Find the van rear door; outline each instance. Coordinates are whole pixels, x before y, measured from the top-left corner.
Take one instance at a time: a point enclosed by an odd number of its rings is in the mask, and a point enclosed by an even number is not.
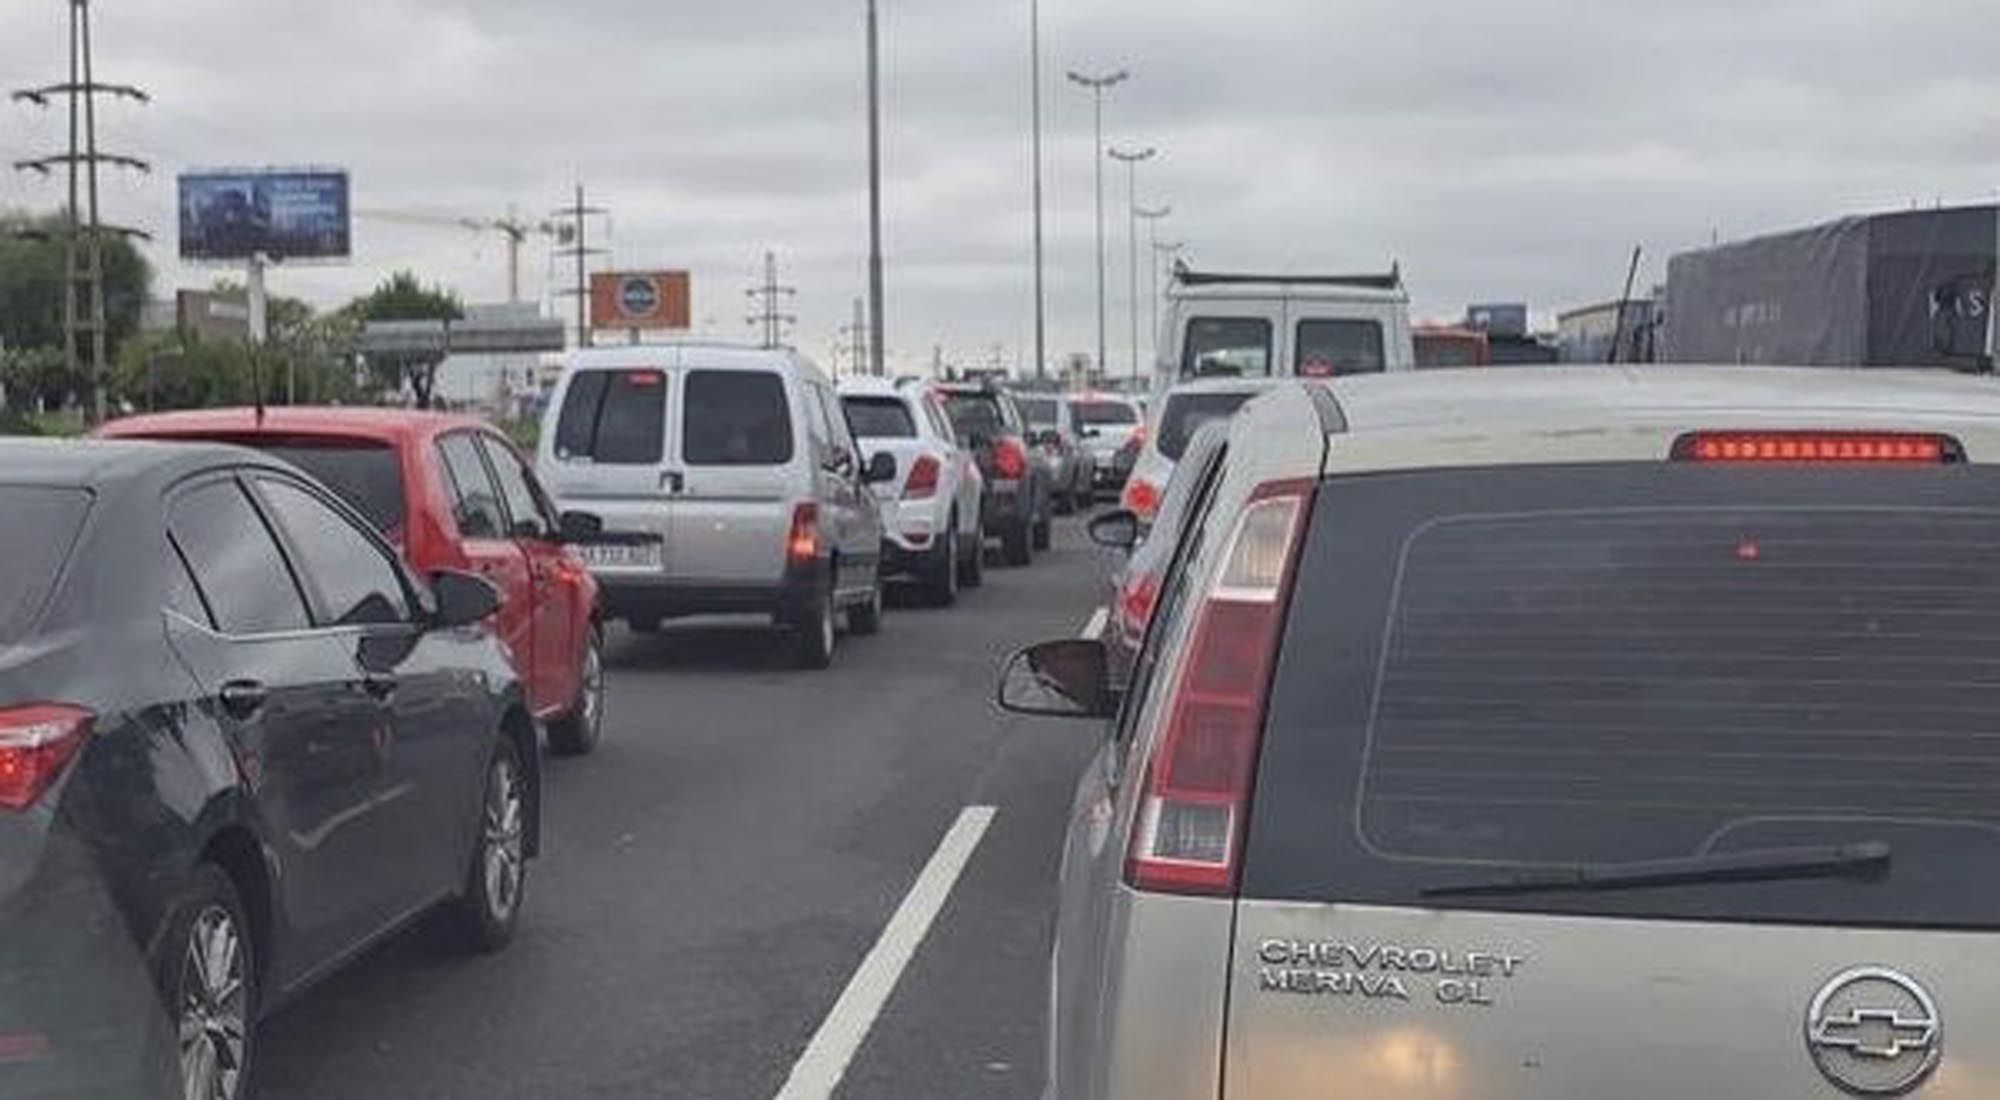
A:
[[[811,489],[797,474],[808,449],[794,416],[793,385],[777,369],[713,369],[691,362],[681,375],[681,411],[677,445],[685,484],[675,504],[675,551],[671,570],[679,579],[695,585],[763,585],[780,583],[786,571],[786,547],[796,505]]]
[[[550,491],[565,505],[601,516],[607,535],[657,535],[658,542],[608,540],[605,544],[579,547],[594,571],[613,576],[671,572],[675,548],[672,501],[684,482],[682,473],[671,463],[675,373],[665,367],[581,368],[570,374],[558,400],[552,439],[543,443],[541,474]]]
[[[1288,1100],[1338,1095],[1539,1100],[1713,1096],[2000,1096],[2000,710],[2000,473],[1966,464],[1747,465],[1667,462],[1369,474],[1329,479],[1318,486],[1272,682],[1242,864],[1227,1013],[1224,1096]]]

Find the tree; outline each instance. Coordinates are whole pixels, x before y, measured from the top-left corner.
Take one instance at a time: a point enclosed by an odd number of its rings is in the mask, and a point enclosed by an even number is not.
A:
[[[65,342],[63,330],[67,222],[62,213],[35,215],[18,212],[0,212],[0,345],[18,352],[55,348],[59,357]],[[106,332],[114,362],[122,345],[138,330],[143,307],[150,292],[152,272],[142,253],[124,237],[107,236],[104,241]],[[36,391],[43,402],[59,403],[85,390],[84,378],[47,378],[38,366]]]
[[[369,294],[353,301],[342,312],[359,323],[397,321],[458,321],[465,315],[458,295],[442,287],[424,287],[412,272],[396,272]],[[421,408],[430,408],[436,370],[442,362],[441,357],[430,355],[388,356],[369,356],[368,366],[372,374],[385,386],[399,390],[406,381]]]

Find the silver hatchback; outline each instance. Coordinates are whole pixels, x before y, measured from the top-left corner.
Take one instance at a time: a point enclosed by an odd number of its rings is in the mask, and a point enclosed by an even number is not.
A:
[[[1369,1098],[2000,1097],[2000,833],[2000,444],[2000,393],[1987,380],[1901,372],[1588,368],[1582,371],[1448,373],[1287,384],[1238,416],[1174,555],[1126,697],[1113,695],[1100,643],[1067,639],[1017,654],[1002,683],[1002,704],[1024,713],[1108,718],[1111,730],[1079,789],[1064,855],[1050,1025],[1050,1097],[1164,1100]]]

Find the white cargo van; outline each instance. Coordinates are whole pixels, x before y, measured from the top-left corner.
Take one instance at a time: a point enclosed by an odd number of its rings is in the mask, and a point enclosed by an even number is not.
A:
[[[1154,391],[1157,398],[1178,381],[1217,378],[1330,377],[1415,369],[1408,295],[1399,270],[1377,275],[1292,276],[1208,273],[1178,267],[1171,283]]]

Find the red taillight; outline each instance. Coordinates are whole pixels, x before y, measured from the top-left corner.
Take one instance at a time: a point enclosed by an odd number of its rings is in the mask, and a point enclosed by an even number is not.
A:
[[[32,806],[54,781],[81,746],[95,718],[89,710],[62,704],[36,704],[0,709],[0,809],[19,812]]]
[[[800,503],[795,509],[787,543],[787,558],[792,565],[804,565],[814,563],[819,555],[818,509],[817,503]]]
[[[996,475],[1002,480],[1020,480],[1026,476],[1028,465],[1027,452],[1019,441],[1009,438],[1000,440],[993,445],[993,463]]]
[[[1136,637],[1142,635],[1149,621],[1159,590],[1159,576],[1152,574],[1147,574],[1134,579],[1126,585],[1120,595],[1119,604],[1125,627],[1129,635]]]
[[[1187,655],[1177,671],[1166,715],[1166,732],[1150,760],[1126,866],[1127,882],[1140,889],[1185,894],[1228,894],[1236,888],[1245,819],[1249,805],[1267,697],[1296,549],[1311,483],[1278,483],[1261,488],[1239,520],[1220,570],[1202,602]]]
[[[902,495],[904,500],[921,500],[933,498],[937,493],[941,472],[941,464],[934,456],[922,455],[915,460],[911,467]]]
[[[1122,501],[1123,506],[1144,521],[1151,521],[1157,513],[1160,503],[1160,493],[1158,487],[1143,479],[1132,476],[1124,489]]]
[[[1946,436],[1923,433],[1831,432],[1739,432],[1722,431],[1692,433],[1681,437],[1674,446],[1673,457],[1680,461],[1756,463],[1946,464],[1964,461],[1963,450],[1956,440]]]

